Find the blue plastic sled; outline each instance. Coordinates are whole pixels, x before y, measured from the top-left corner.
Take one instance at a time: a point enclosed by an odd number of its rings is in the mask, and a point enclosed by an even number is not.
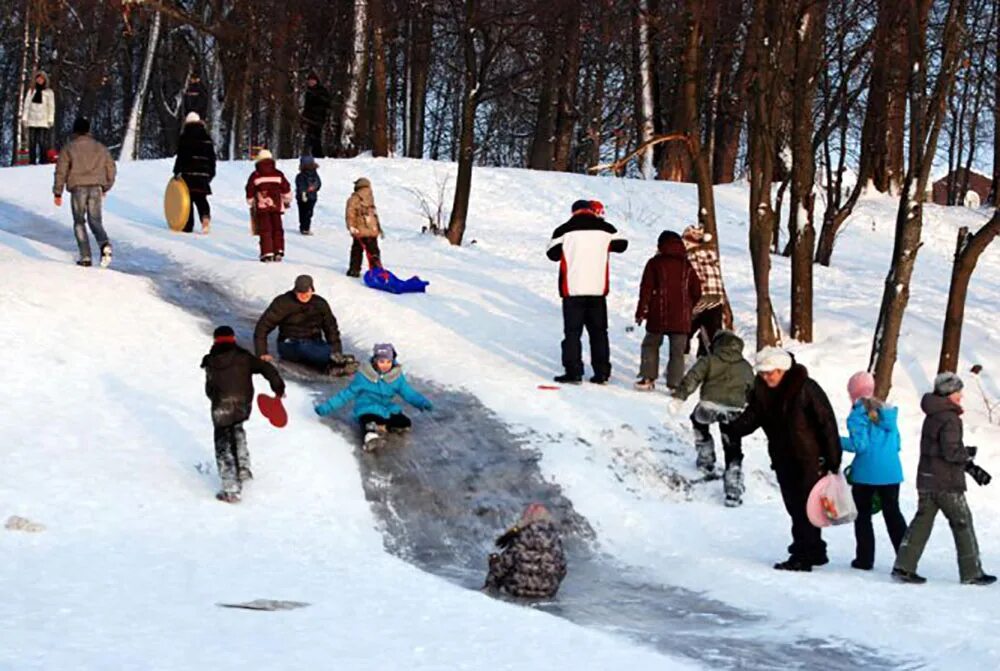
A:
[[[371,288],[395,294],[416,293],[424,293],[429,283],[415,276],[403,281],[389,271],[382,268],[371,268],[364,275],[363,280],[366,285]]]

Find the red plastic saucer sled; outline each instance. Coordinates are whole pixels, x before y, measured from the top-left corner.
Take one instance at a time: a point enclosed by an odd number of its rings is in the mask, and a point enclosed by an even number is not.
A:
[[[257,404],[260,411],[270,422],[274,426],[278,428],[284,427],[288,421],[287,413],[279,397],[270,396],[262,393],[257,396]]]

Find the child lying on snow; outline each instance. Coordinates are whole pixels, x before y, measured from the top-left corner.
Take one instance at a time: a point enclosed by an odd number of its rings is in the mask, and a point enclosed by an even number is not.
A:
[[[401,432],[411,428],[411,420],[402,413],[402,408],[392,400],[397,394],[413,406],[423,411],[430,411],[433,407],[431,402],[411,387],[404,376],[402,368],[396,361],[397,354],[392,344],[375,344],[370,361],[362,363],[348,387],[326,401],[315,406],[315,412],[321,416],[330,415],[350,401],[355,401],[353,415],[360,422],[364,435],[363,448],[369,452],[379,447],[387,430]]]

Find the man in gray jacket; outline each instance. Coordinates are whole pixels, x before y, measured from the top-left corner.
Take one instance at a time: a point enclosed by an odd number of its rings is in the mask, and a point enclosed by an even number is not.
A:
[[[102,223],[102,202],[106,194],[113,186],[116,174],[115,164],[107,148],[90,135],[90,122],[83,118],[77,118],[73,126],[73,137],[60,153],[56,169],[53,193],[55,206],[61,206],[63,189],[70,191],[75,234],[80,254],[77,265],[91,266],[91,250],[86,227],[87,222],[101,250],[101,267],[107,267],[111,262],[112,248]]]

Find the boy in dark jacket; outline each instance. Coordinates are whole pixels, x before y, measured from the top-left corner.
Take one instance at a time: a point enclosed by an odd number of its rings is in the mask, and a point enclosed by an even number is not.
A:
[[[257,155],[255,169],[247,181],[246,188],[247,205],[251,207],[259,241],[261,262],[282,261],[284,254],[284,234],[281,215],[292,202],[291,186],[284,175],[277,167],[270,151],[263,149]]]
[[[211,399],[216,458],[222,487],[216,497],[223,501],[236,504],[240,499],[242,482],[252,478],[243,422],[247,420],[251,413],[254,394],[252,374],[261,374],[267,379],[275,396],[284,396],[285,385],[275,367],[237,345],[233,329],[228,326],[220,326],[214,331],[212,348],[202,361],[201,366],[206,372],[206,395]]]
[[[635,316],[636,325],[646,321],[646,333],[641,346],[640,380],[635,384],[636,390],[651,391],[659,374],[659,351],[665,335],[669,342],[669,360],[666,373],[667,387],[672,390],[679,384],[684,374],[684,360],[692,327],[692,313],[702,294],[701,281],[687,257],[687,253],[680,235],[672,231],[663,231],[658,238],[658,253],[647,262],[641,281],[640,294]]]
[[[314,209],[322,183],[317,169],[318,167],[311,155],[303,155],[300,159],[300,169],[295,181],[296,189],[296,200],[298,211],[300,234],[305,235],[312,235],[310,228]]]
[[[489,558],[489,571],[483,589],[494,594],[502,592],[520,598],[549,598],[554,597],[568,570],[559,532],[548,510],[541,503],[533,503],[527,506],[518,523],[497,539],[496,544],[502,551],[498,554],[491,554]]]
[[[711,342],[711,354],[700,357],[673,391],[674,398],[684,401],[700,386],[701,390],[700,399],[691,416],[695,437],[695,445],[697,453],[696,465],[708,477],[714,474],[716,457],[714,441],[710,432],[710,425],[719,422],[725,460],[724,489],[726,506],[733,507],[741,505],[743,490],[741,436],[732,433],[729,426],[742,412],[747,403],[747,397],[754,384],[754,374],[752,366],[743,356],[744,341],[731,331],[719,330]]]
[[[971,514],[965,498],[965,475],[968,471],[980,485],[989,484],[990,476],[972,462],[976,449],[964,446],[961,402],[963,382],[955,373],[945,372],[936,377],[933,391],[922,398],[921,407],[926,416],[922,428],[920,457],[917,476],[918,508],[899,549],[892,575],[897,581],[920,584],[927,581],[916,573],[917,565],[930,535],[936,515],[940,510],[949,521],[956,545],[961,580],[962,584],[987,585],[996,582],[996,577],[983,573]]]

